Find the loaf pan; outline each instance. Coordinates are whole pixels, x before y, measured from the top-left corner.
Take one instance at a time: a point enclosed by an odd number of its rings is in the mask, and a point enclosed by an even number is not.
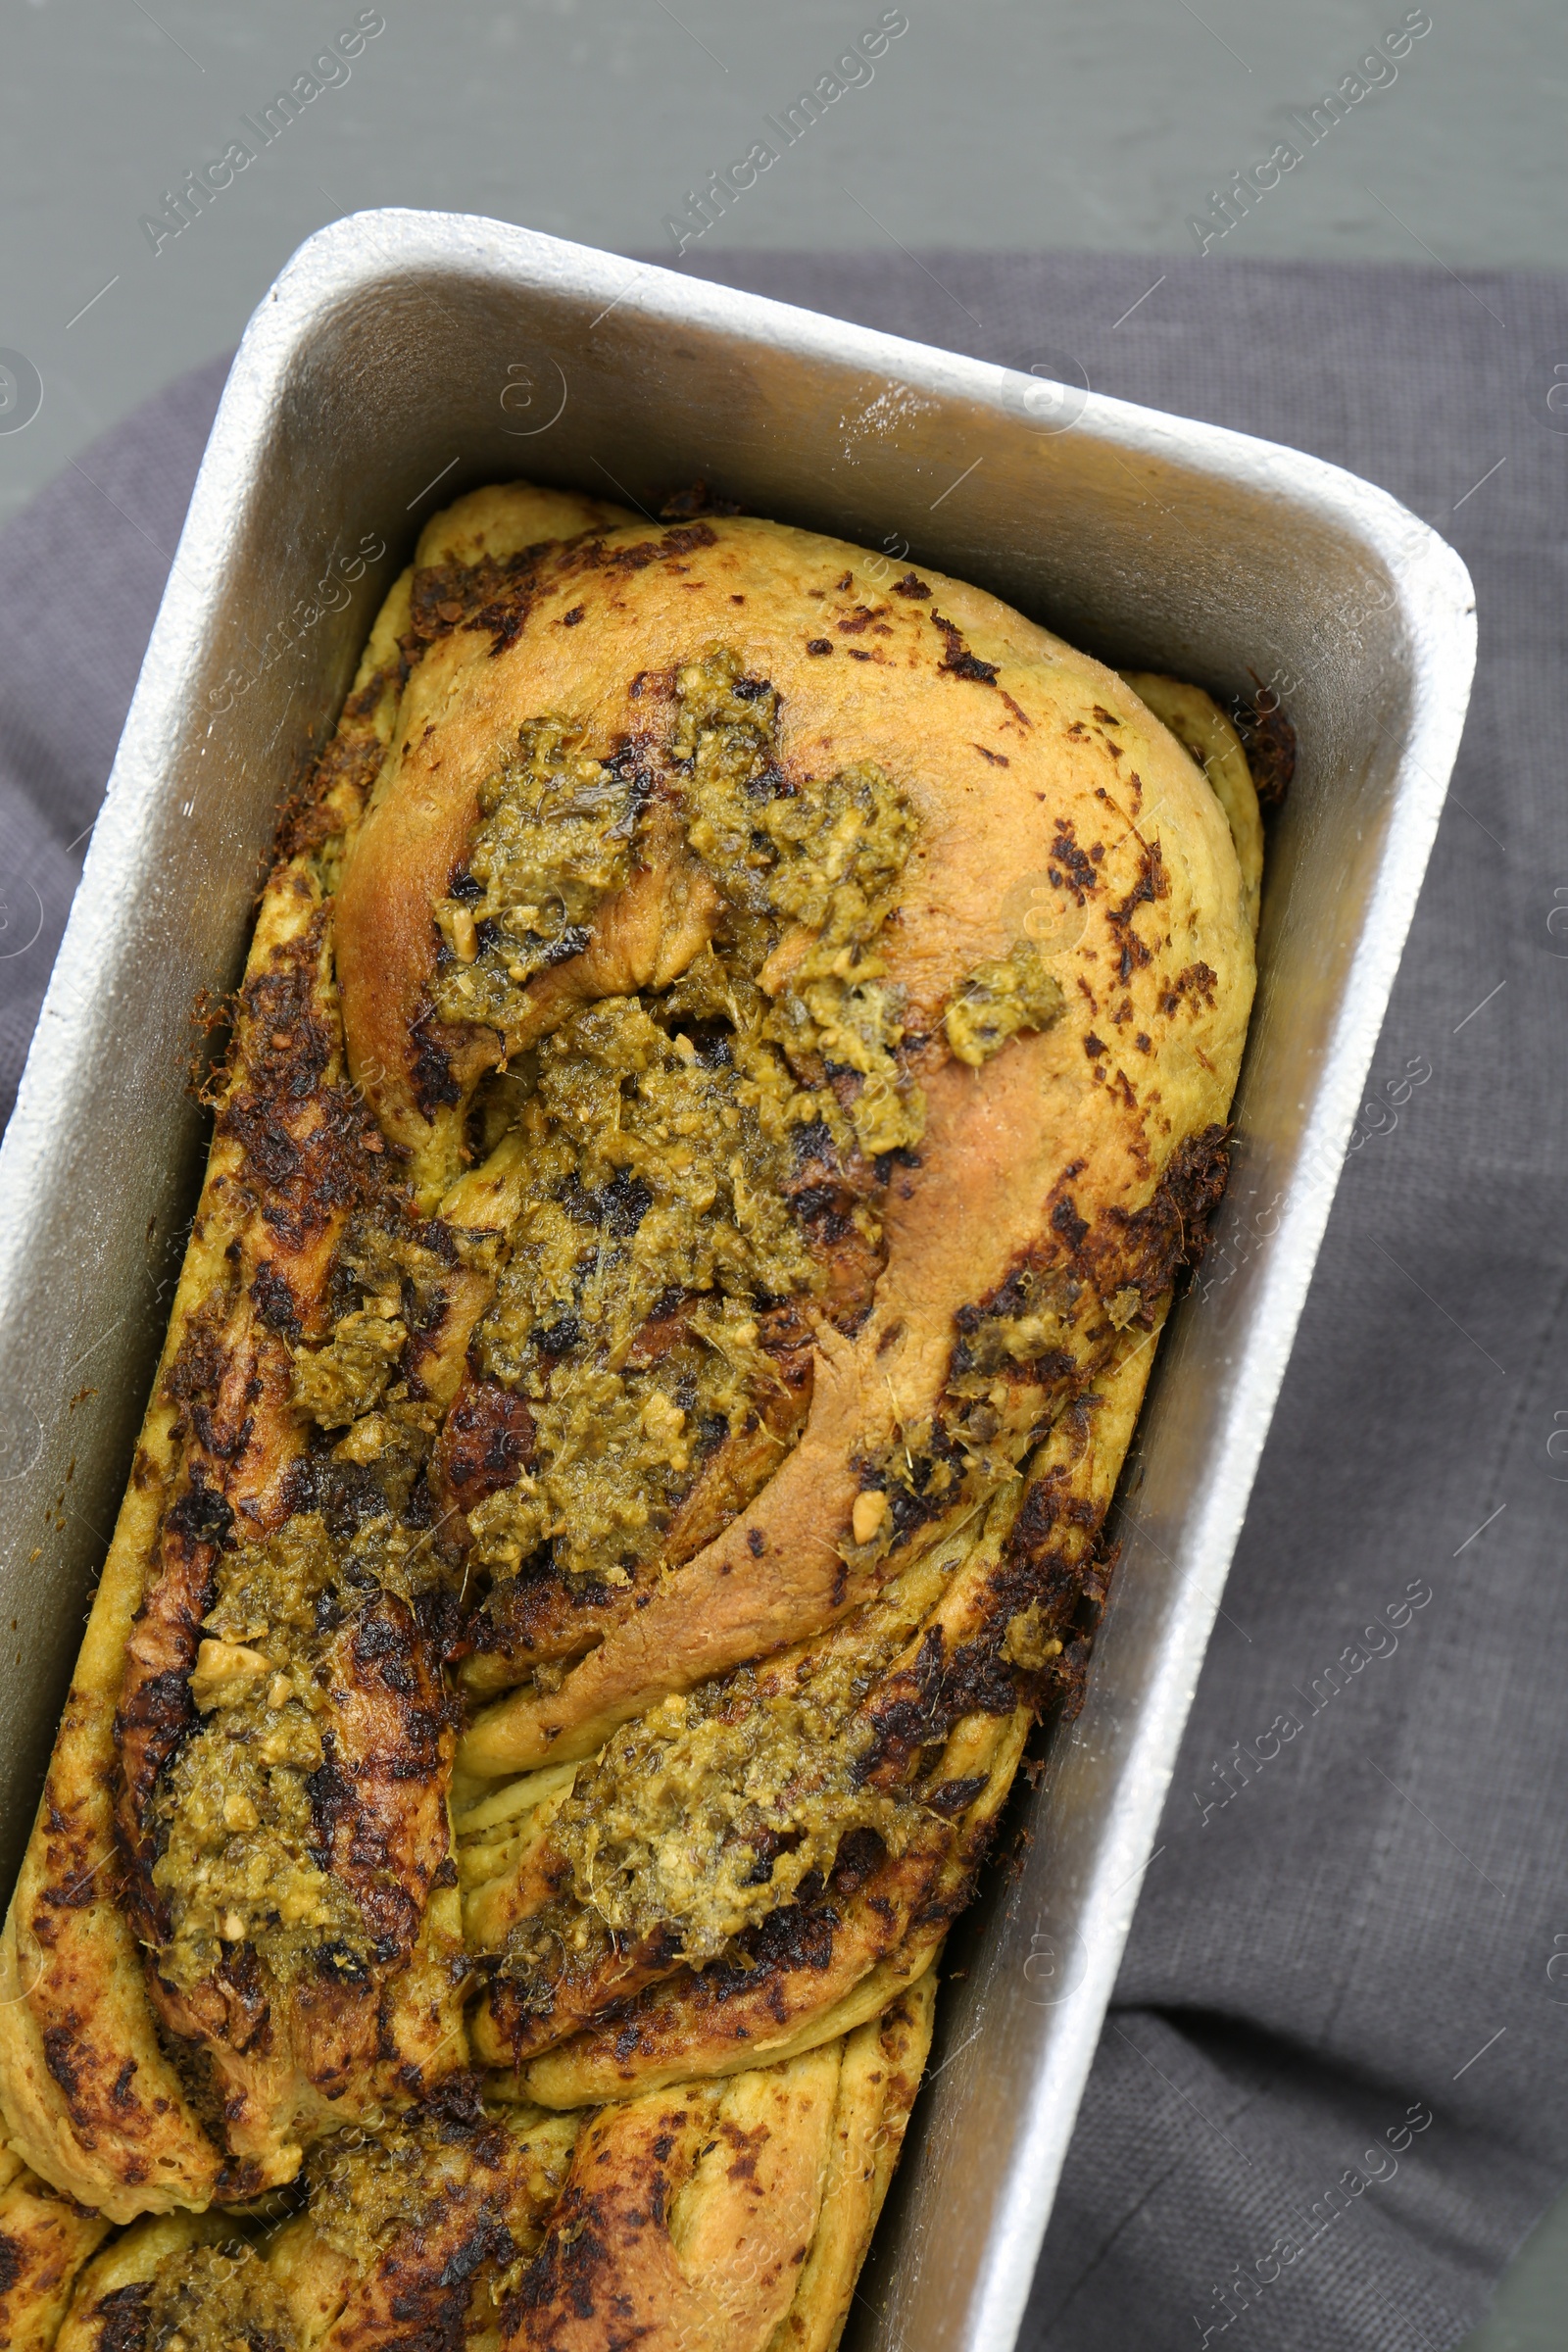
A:
[[[487,220],[402,210],[343,220],[302,246],[251,321],[217,417],[0,1159],[0,1619],[6,1877],[20,1856],[149,1385],[199,1177],[204,1121],[188,1090],[193,1004],[234,984],[278,807],[327,734],[377,603],[429,513],[471,485],[524,475],[651,509],[699,477],[748,511],[833,534],[977,583],[1113,665],[1166,670],[1225,696],[1274,689],[1298,731],[1298,772],[1270,835],[1256,1007],[1237,1103],[1234,1171],[1202,1276],[1173,1314],[1117,1504],[1123,1550],[1081,1708],[1012,1818],[1029,1835],[961,1931],[965,1973],[947,1986],[932,2071],[854,2312],[856,2352],[999,2352],[1014,2340],[1061,2163],[1447,784],[1474,662],[1471,584],[1455,553],[1382,491],[1307,456]]]

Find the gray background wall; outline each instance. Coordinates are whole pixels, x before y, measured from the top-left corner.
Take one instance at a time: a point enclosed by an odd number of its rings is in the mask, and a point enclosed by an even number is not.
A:
[[[728,163],[882,11],[864,0],[380,0],[386,30],[196,220],[155,255],[138,224],[188,171],[206,164],[360,12],[352,0],[0,0],[5,61],[0,79],[0,346],[21,351],[42,379],[42,407],[24,430],[0,433],[0,517],[104,426],[178,371],[229,346],[285,256],[313,229],[341,213],[391,202],[483,212],[620,251],[668,252],[662,220],[709,171]],[[1288,112],[1335,85],[1406,12],[1393,0],[907,0],[909,26],[875,69],[711,230],[704,246],[1082,248],[1164,255],[1196,249],[1186,223],[1229,173],[1265,156],[1288,130]],[[1568,74],[1568,13],[1555,0],[1432,0],[1433,31],[1222,243],[1228,253],[1556,267],[1568,250],[1568,180],[1560,162]]]
[[[337,86],[325,89],[188,225],[154,248],[142,226],[190,170],[206,165],[361,12],[346,0],[0,0],[0,355],[22,355],[0,381],[0,520],[118,417],[182,370],[230,346],[287,254],[315,228],[345,212],[392,203],[482,212],[619,251],[674,258],[664,220],[711,170],[728,164],[882,12],[876,0],[378,0],[383,24]],[[703,254],[727,246],[880,251],[1076,248],[1147,255],[1155,307],[1160,257],[1197,250],[1189,217],[1208,213],[1212,190],[1291,135],[1290,110],[1310,106],[1406,17],[1400,0],[904,0],[909,26],[856,87],[702,239]],[[1568,173],[1563,170],[1568,17],[1559,0],[1431,0],[1431,27],[1398,66],[1213,248],[1217,255],[1426,261],[1449,270],[1561,266],[1568,255]],[[1539,2231],[1471,2352],[1541,2352],[1563,2341],[1568,2295],[1568,2213]]]

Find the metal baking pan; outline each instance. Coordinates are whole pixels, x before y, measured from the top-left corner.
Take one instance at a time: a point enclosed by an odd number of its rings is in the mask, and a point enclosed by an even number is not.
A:
[[[1173,1315],[1121,1493],[1122,1554],[1080,1717],[1055,1741],[1040,1786],[1017,1800],[1032,1835],[1015,1873],[995,1873],[964,1937],[967,1974],[946,1990],[936,2061],[857,2306],[858,2352],[996,2352],[1012,2342],[1198,1674],[1448,781],[1474,662],[1471,585],[1455,553],[1383,492],[1311,458],[475,218],[387,210],[337,222],[302,247],[255,316],[224,392],[0,1159],[0,1758],[6,1777],[6,1878],[20,1855],[151,1377],[199,1174],[203,1120],[187,1090],[193,1000],[235,981],[276,809],[332,722],[376,604],[427,514],[466,487],[521,474],[653,507],[699,476],[751,511],[839,535],[977,582],[1113,664],[1164,669],[1226,693],[1273,683],[1298,730],[1298,772],[1271,838],[1257,1004],[1237,1106],[1235,1169],[1203,1280]]]

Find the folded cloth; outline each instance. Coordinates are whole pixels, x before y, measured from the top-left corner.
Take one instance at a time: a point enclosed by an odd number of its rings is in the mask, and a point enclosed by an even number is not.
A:
[[[8,622],[0,643],[0,1120],[7,1120],[213,416],[228,368],[226,356],[184,377],[93,444],[0,532],[0,607]]]
[[[1434,269],[1078,257],[772,255],[701,255],[710,275],[905,334],[1302,446],[1383,483],[1455,541],[1477,580],[1484,643],[1470,726],[1079,2124],[1021,2340],[1035,2352],[1188,2352],[1230,2335],[1250,2352],[1394,2352],[1453,2344],[1478,2315],[1511,2249],[1568,2177],[1568,1587],[1560,1569],[1568,1505],[1568,1240],[1555,1221],[1568,1148],[1568,805],[1558,784],[1564,551],[1549,534],[1568,466],[1568,417],[1547,400],[1568,378],[1568,280]],[[0,537],[0,586],[11,624],[0,658],[0,1101],[8,1105],[222,374],[220,363],[185,379],[92,448]]]

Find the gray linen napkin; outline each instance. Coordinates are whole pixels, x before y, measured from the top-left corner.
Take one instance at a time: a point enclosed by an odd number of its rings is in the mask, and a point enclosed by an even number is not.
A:
[[[1568,280],[1433,270],[1106,257],[700,255],[714,277],[1022,368],[1073,363],[1096,388],[1300,445],[1383,483],[1458,544],[1479,588],[1483,657],[1466,743],[1312,1291],[1056,2206],[1023,2340],[1039,2352],[1162,2352],[1230,2340],[1250,2352],[1393,2352],[1451,2345],[1474,2320],[1511,2249],[1568,2176],[1568,1575],[1567,1223],[1559,1222],[1568,1151],[1568,815],[1562,513],[1568,443]],[[95,446],[0,538],[0,1104],[8,1105],[222,375],[220,364],[186,379]]]

